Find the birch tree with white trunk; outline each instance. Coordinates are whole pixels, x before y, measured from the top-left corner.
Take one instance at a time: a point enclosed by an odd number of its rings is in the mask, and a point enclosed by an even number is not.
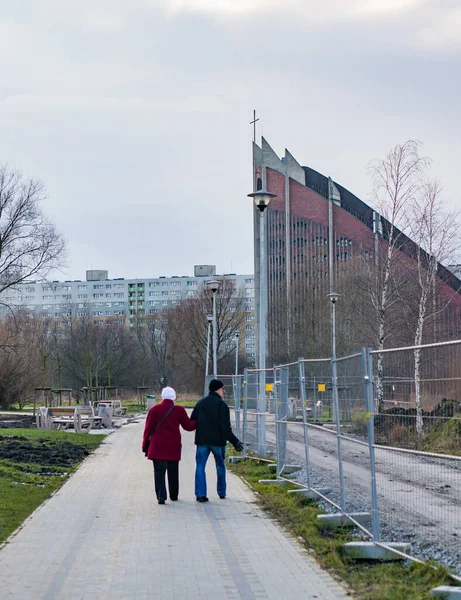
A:
[[[423,336],[428,324],[432,321],[436,324],[437,315],[445,310],[451,299],[450,296],[445,299],[438,292],[439,284],[443,282],[438,276],[439,264],[451,262],[455,257],[461,242],[459,232],[460,228],[459,211],[448,211],[441,196],[441,185],[436,181],[430,181],[423,186],[420,196],[415,200],[411,214],[411,229],[412,237],[416,244],[417,281],[416,324],[414,340],[414,374],[416,417],[416,430],[419,437],[423,434],[423,414],[421,380],[421,346],[423,342]],[[452,297],[457,291],[453,290]],[[438,341],[433,337],[432,342]]]
[[[395,146],[384,159],[375,161],[370,165],[370,171],[373,182],[374,202],[376,209],[380,214],[382,234],[386,244],[375,243],[375,286],[371,292],[373,305],[376,312],[377,322],[377,348],[379,352],[377,362],[377,391],[378,411],[382,412],[384,407],[383,372],[383,351],[386,343],[387,318],[389,309],[396,300],[391,291],[391,281],[397,255],[403,243],[402,234],[408,227],[408,216],[421,188],[424,172],[429,163],[428,159],[419,155],[419,141],[409,140],[403,144]]]

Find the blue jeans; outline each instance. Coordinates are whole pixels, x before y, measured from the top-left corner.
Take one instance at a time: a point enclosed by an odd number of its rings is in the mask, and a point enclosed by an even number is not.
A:
[[[197,445],[196,450],[195,493],[197,497],[205,497],[207,494],[207,488],[205,468],[210,452],[213,454],[215,460],[217,473],[217,492],[219,496],[226,496],[226,479],[225,456],[225,447],[204,445]]]

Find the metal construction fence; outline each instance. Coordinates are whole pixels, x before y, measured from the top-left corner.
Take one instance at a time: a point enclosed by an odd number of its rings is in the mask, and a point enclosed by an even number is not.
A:
[[[225,385],[233,393],[229,403],[234,409],[236,434],[244,441],[244,456],[269,457],[276,461],[276,479],[286,479],[289,465],[301,466],[296,478],[288,480],[317,498],[326,510],[341,514],[358,527],[362,536],[378,545],[395,551],[394,542],[411,543],[411,550],[402,554],[413,559],[432,558],[445,564],[461,576],[461,340],[446,343],[379,351],[364,348],[359,353],[334,359],[299,359],[295,362],[260,371],[247,369],[242,376],[230,376]]]

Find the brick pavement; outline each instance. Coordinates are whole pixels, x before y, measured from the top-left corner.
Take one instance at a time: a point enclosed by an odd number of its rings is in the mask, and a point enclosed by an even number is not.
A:
[[[52,498],[39,508],[0,552],[0,599],[5,600],[76,600],[123,599],[146,600],[154,597],[167,600],[279,600],[296,596],[307,599],[335,600],[348,597],[344,591],[293,538],[260,511],[254,502],[254,496],[239,478],[228,472],[228,498],[220,501],[215,492],[214,464],[209,460],[208,490],[209,504],[196,504],[193,490],[194,462],[193,434],[184,433],[179,502],[159,506],[154,497],[151,463],[139,451],[144,421],[126,426],[109,437]]]

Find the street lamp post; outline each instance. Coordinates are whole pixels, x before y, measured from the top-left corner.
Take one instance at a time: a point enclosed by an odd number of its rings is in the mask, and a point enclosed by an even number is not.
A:
[[[239,334],[238,331],[235,335],[236,350],[235,359],[235,375],[238,375],[238,362],[239,344]]]
[[[339,294],[332,292],[328,294],[331,303],[332,342],[332,383],[333,403],[334,417],[336,424],[337,437],[338,455],[339,474],[340,486],[340,500],[341,508],[343,512],[346,510],[346,505],[344,479],[341,437],[341,428],[339,410],[339,404],[337,380],[337,368],[336,345],[336,303],[339,298]]]
[[[213,313],[212,317],[213,327],[213,378],[217,378],[217,330],[216,307],[216,293],[219,288],[220,282],[216,280],[206,282],[207,288],[212,291],[213,297]]]
[[[210,346],[210,342],[211,324],[213,320],[213,316],[211,315],[207,315],[207,320],[208,324],[207,329],[207,339],[206,360],[206,367],[205,376],[208,377],[209,371],[209,362]]]
[[[259,380],[258,419],[259,425],[258,430],[259,450],[259,454],[264,457],[266,456],[266,405],[265,378],[266,356],[266,285],[265,269],[266,271],[265,256],[266,251],[265,244],[265,210],[269,204],[272,198],[276,197],[276,194],[264,190],[260,190],[247,195],[252,198],[260,212],[260,257],[259,280],[259,348],[258,358]]]

